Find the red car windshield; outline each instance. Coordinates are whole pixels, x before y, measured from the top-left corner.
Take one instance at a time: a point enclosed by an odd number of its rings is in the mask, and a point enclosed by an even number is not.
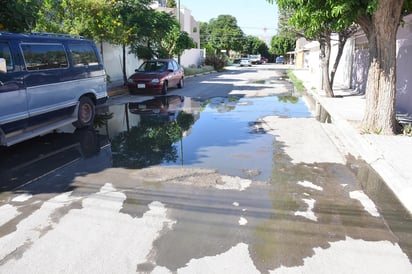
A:
[[[167,63],[165,62],[152,61],[150,62],[145,62],[139,67],[138,71],[141,72],[165,72],[167,69]]]

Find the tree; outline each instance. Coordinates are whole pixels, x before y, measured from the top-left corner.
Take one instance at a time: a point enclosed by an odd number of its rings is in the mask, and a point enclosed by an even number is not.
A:
[[[278,35],[277,36],[273,36],[271,40],[271,50],[270,48],[271,53],[278,56],[283,55],[287,55],[285,54],[289,51],[293,51],[295,49],[296,41],[293,39]]]
[[[177,4],[176,6],[176,1],[174,0],[167,0],[167,2],[166,6],[169,8],[176,8]]]
[[[173,28],[161,42],[161,46],[164,50],[162,51],[168,54],[164,56],[159,56],[162,57],[167,58],[171,58],[175,55],[176,55],[180,56],[186,48],[187,49],[195,47],[195,43],[188,33],[180,30],[180,26],[177,21],[176,21],[173,27]]]
[[[356,21],[362,28],[368,38],[370,63],[366,91],[366,103],[365,114],[362,121],[362,128],[368,132],[387,134],[392,134],[396,132],[396,115],[395,104],[396,82],[396,35],[401,19],[402,9],[404,2],[403,0],[377,0],[375,1],[368,1],[367,5],[361,7],[363,11],[358,17]],[[406,4],[411,3],[408,0]]]
[[[290,15],[288,22],[291,25],[303,36],[310,40],[318,40],[320,44],[323,86],[325,92],[327,96],[334,97],[333,88],[334,77],[338,64],[343,52],[343,48],[348,38],[355,30],[351,27],[353,21],[351,17],[347,16],[348,9],[344,9],[335,1],[322,0],[314,1],[306,1],[277,0],[280,10],[285,9]],[[331,37],[332,33],[338,33],[338,53],[332,70],[330,73],[329,68],[331,49]]]
[[[410,11],[412,4],[412,0],[367,0],[361,1],[353,0],[349,1],[340,0],[334,2],[334,8],[328,11],[338,15],[344,15],[342,18],[358,23],[366,35],[369,43],[369,61],[370,61],[366,91],[366,100],[365,113],[362,122],[362,127],[366,132],[370,132],[386,134],[394,134],[396,131],[396,116],[395,105],[396,83],[396,36],[403,12]]]
[[[207,31],[208,35],[207,39],[209,44],[214,48],[215,54],[222,50],[226,50],[227,54],[231,50],[240,51],[242,50],[240,41],[242,40],[244,36],[243,32],[237,24],[236,18],[230,15],[219,15],[217,19],[211,19],[207,25],[208,29]]]
[[[141,27],[141,23],[149,10],[149,5],[152,0],[120,0],[116,1],[102,0],[44,0],[38,12],[37,19],[36,30],[62,33],[77,34],[96,41],[106,41],[122,46],[123,50],[123,63],[122,70],[125,84],[127,80],[126,69],[126,47],[132,43],[137,38],[136,35]]]
[[[11,32],[29,32],[35,27],[36,21],[36,14],[42,2],[41,0],[16,0],[12,1],[6,0],[0,0],[0,7],[1,5],[0,14],[0,30],[5,30]]]
[[[264,56],[268,56],[269,54],[269,49],[265,42],[258,38],[259,37],[251,36],[249,35],[244,38],[243,43],[243,47],[242,52],[246,54],[260,54]]]
[[[207,22],[201,22],[200,25],[200,48],[202,48],[206,49],[206,56],[210,56],[215,54],[215,47],[211,38],[211,31]]]
[[[176,19],[170,14],[164,12],[153,10],[147,10],[142,16],[136,15],[131,15],[130,20],[131,18],[130,24],[138,24],[139,28],[135,34],[134,32],[134,38],[131,43],[131,52],[140,58],[145,59],[150,59],[154,57],[165,57],[169,54],[162,43],[171,32],[179,25]]]

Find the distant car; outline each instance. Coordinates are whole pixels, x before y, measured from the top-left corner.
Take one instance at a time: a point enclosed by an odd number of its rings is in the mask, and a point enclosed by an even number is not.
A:
[[[252,64],[251,60],[248,58],[241,58],[240,63],[241,68],[243,66],[249,66],[249,68]]]
[[[183,88],[184,84],[184,71],[182,67],[178,65],[176,61],[172,59],[158,59],[156,60],[145,61],[139,68],[135,70],[135,73],[130,76],[127,84],[129,92],[132,94],[138,93],[142,91],[150,91],[159,92],[162,94],[166,94],[169,88],[170,87],[174,87]]]
[[[268,62],[268,59],[265,57],[261,57],[261,64],[264,64]]]
[[[284,64],[285,62],[285,60],[283,56],[278,56],[275,61],[276,64]]]
[[[261,55],[259,54],[253,54],[248,56],[250,61],[251,61],[252,64],[261,64]]]

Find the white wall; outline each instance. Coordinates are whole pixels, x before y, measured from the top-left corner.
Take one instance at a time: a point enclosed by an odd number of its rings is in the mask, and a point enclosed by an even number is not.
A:
[[[397,111],[403,114],[407,114],[412,117],[412,76],[411,72],[412,56],[412,16],[410,15],[404,18],[405,24],[400,26],[398,30],[397,37],[397,75],[396,100]]]
[[[348,39],[348,40],[345,44],[341,58],[335,75],[334,84],[334,88],[347,89],[351,88],[352,65],[353,63],[353,52],[354,42],[352,39]],[[332,69],[338,52],[338,42],[333,42],[332,45],[331,55],[330,62],[330,70]]]
[[[184,51],[180,59],[181,65],[185,67],[188,67],[192,65],[199,67],[201,64],[202,57],[204,57],[204,50],[202,49],[190,49]]]
[[[103,43],[103,61],[106,69],[106,73],[110,76],[110,82],[122,82],[123,80],[122,66],[123,62],[122,47],[117,45],[107,44],[109,43]],[[133,54],[128,53],[130,49],[126,49],[127,56],[126,57],[126,70],[127,76],[131,75],[134,71],[142,62],[142,60],[140,60]],[[100,45],[96,46],[100,49]]]

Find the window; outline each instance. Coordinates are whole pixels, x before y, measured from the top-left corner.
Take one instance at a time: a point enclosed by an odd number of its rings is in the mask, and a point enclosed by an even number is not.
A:
[[[0,58],[4,58],[6,61],[6,65],[7,71],[9,71],[13,70],[14,66],[13,60],[11,54],[9,45],[6,43],[0,43]]]
[[[78,66],[89,66],[98,65],[98,59],[94,50],[90,45],[69,45],[69,48],[71,55],[73,66],[77,67]]]
[[[168,70],[174,71],[174,69],[173,62],[169,62],[168,66]]]
[[[179,66],[176,61],[173,60],[172,63],[173,63],[174,71],[177,71],[179,67]]]
[[[67,68],[68,64],[67,57],[64,48],[62,44],[22,44],[21,46],[27,70],[30,71],[37,70],[41,70],[61,68]]]

